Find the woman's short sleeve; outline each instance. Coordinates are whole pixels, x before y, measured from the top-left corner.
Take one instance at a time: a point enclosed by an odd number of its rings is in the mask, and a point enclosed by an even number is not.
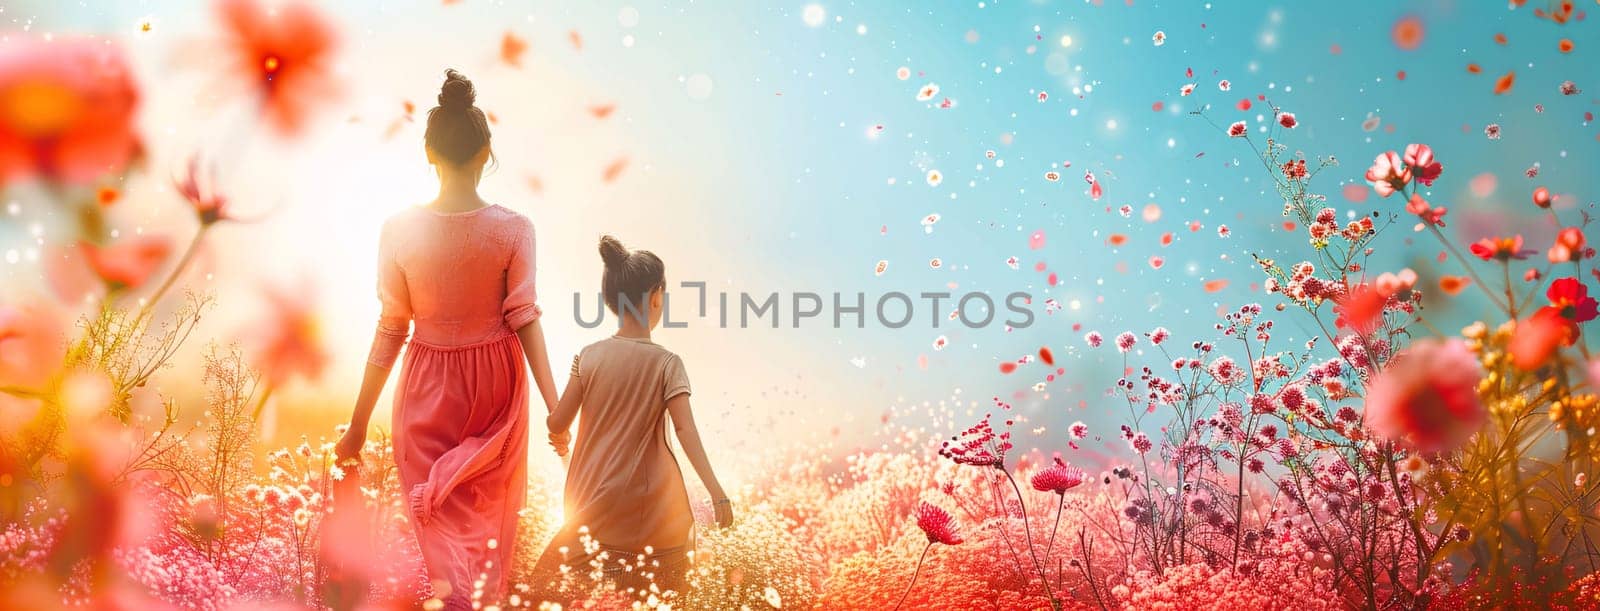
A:
[[[404,273],[396,257],[400,247],[393,225],[395,221],[391,220],[384,224],[379,241],[377,295],[382,305],[382,309],[368,360],[371,364],[387,369],[392,367],[409,335],[412,315],[408,288]]]
[[[690,394],[690,383],[685,369],[681,360],[677,355],[673,354],[665,361],[663,374],[664,386],[663,401],[669,401],[680,394]]]
[[[537,302],[535,275],[536,269],[534,229],[532,223],[523,217],[518,217],[520,228],[514,237],[513,250],[506,271],[506,296],[502,309],[507,325],[514,330],[518,330],[538,319],[542,314]]]

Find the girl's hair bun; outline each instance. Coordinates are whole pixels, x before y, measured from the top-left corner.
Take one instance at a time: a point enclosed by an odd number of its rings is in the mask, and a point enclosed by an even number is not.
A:
[[[454,69],[446,71],[446,79],[437,98],[440,107],[451,110],[464,110],[472,107],[475,101],[475,90],[471,81]]]
[[[654,291],[665,287],[664,264],[656,255],[646,250],[631,251],[612,235],[603,235],[599,242],[599,252],[605,264],[602,280],[602,297],[612,312],[620,315],[637,315],[648,310],[650,294]]]
[[[610,235],[603,235],[599,242],[599,253],[605,264],[609,268],[619,267],[626,263],[630,255],[629,250],[616,238]]]

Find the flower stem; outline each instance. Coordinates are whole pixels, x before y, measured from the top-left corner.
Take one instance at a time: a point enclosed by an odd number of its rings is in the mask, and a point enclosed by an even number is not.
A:
[[[1423,223],[1437,239],[1461,264],[1473,281],[1483,292],[1496,307],[1509,314],[1510,310],[1488,286],[1477,272],[1455,246],[1438,228],[1435,224],[1424,221]]]
[[[928,552],[931,548],[933,542],[929,541],[920,555],[915,568],[912,579],[902,596],[894,607],[896,611],[901,608],[905,600],[914,586],[920,573],[920,568]]]
[[[1045,550],[1045,558],[1048,559],[1056,536],[1062,511],[1064,508],[1064,494],[1057,494],[1060,499],[1058,506],[1058,510],[1053,524],[1049,541]]]
[[[208,225],[202,225],[196,232],[176,265],[163,282],[147,299],[134,320],[136,326],[143,322],[153,311],[154,307],[182,274],[192,261],[209,227]]]
[[[273,389],[271,386],[267,386],[262,392],[260,397],[256,404],[252,417],[252,422],[259,422],[261,414],[267,402],[271,397]]]
[[[1049,585],[1048,579],[1039,560],[1038,556],[1031,539],[1031,532],[1025,504],[1025,500],[1014,478],[1009,471],[1002,468],[1017,497],[1024,524],[1025,542],[1036,570],[1039,574],[1044,589],[1053,609],[1060,610],[1060,605]]]
[[[6,394],[21,398],[41,398],[45,393],[20,387],[8,386],[4,386],[0,388],[0,394]]]

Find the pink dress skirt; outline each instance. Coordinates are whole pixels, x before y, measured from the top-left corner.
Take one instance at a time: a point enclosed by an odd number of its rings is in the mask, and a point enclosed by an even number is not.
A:
[[[525,500],[529,394],[524,353],[515,331],[539,318],[534,289],[533,227],[526,218],[497,205],[459,214],[440,214],[424,208],[409,209],[386,222],[380,242],[379,296],[384,309],[368,362],[384,368],[392,367],[414,321],[416,330],[407,348],[393,410],[393,442],[401,486],[409,498],[410,514],[435,593],[449,609],[469,609],[474,598],[487,602],[502,600],[516,544],[517,515]],[[482,592],[474,585],[482,577]]]

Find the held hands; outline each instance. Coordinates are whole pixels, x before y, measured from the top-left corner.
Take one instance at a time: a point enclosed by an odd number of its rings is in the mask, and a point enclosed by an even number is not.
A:
[[[568,456],[571,440],[571,434],[567,431],[563,431],[558,433],[550,433],[548,436],[549,443],[557,455],[564,458]]]

